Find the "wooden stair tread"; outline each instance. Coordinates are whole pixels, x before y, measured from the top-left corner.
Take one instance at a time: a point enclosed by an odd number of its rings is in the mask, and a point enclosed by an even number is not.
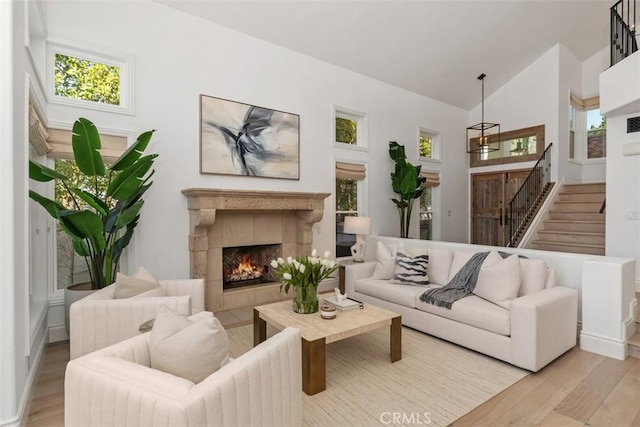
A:
[[[545,230],[541,230],[537,232],[540,234],[551,234],[570,235],[591,236],[604,236],[605,234],[606,233],[594,232],[570,231],[563,231]]]
[[[565,242],[561,242],[541,240],[534,240],[532,243],[536,244],[556,246],[569,246],[589,248],[599,248],[604,249],[604,245],[592,244],[579,243]]]
[[[589,224],[602,224],[606,222],[605,220],[573,220],[553,219],[547,219],[542,222],[559,223],[564,224],[568,223]]]
[[[636,346],[640,346],[640,332],[635,332],[635,334],[631,337],[628,339],[628,343]]]

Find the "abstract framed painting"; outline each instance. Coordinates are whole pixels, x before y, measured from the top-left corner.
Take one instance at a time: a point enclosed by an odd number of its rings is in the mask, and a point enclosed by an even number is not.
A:
[[[299,180],[299,115],[205,95],[200,95],[200,174],[221,174]]]

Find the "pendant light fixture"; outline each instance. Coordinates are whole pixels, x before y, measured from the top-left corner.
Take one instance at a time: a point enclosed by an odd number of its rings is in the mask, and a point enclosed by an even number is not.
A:
[[[478,78],[482,84],[481,122],[477,124],[467,127],[467,153],[476,153],[481,154],[500,150],[500,125],[496,123],[489,123],[484,121],[484,79],[486,76],[483,72]]]

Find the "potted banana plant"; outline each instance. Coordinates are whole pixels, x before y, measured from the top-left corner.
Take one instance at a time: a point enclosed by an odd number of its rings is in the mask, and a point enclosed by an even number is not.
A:
[[[389,154],[391,158],[395,163],[394,172],[391,173],[391,178],[393,191],[399,195],[399,198],[393,198],[391,199],[397,207],[400,215],[400,237],[405,238],[409,237],[409,232],[412,209],[414,201],[420,197],[424,191],[421,186],[426,181],[425,177],[420,176],[421,165],[416,166],[406,161],[406,156],[404,146],[394,141],[389,141]]]
[[[144,203],[142,197],[152,184],[150,179],[154,172],[152,168],[156,154],[142,155],[150,141],[154,130],[143,132],[137,139],[113,164],[107,166],[100,152],[101,142],[97,127],[87,118],[79,118],[73,125],[72,145],[74,158],[79,171],[87,178],[74,183],[62,173],[34,161],[29,161],[29,177],[35,181],[46,182],[57,180],[67,194],[71,206],[65,206],[34,191],[29,191],[30,198],[40,204],[58,223],[71,240],[75,253],[84,258],[90,278],[89,283],[70,286],[70,290],[76,288],[94,290],[100,289],[113,283],[123,251],[129,244],[140,218],[140,211]]]

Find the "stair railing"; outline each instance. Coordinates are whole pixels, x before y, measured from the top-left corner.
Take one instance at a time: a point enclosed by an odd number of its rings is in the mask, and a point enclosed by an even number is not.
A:
[[[550,150],[552,142],[546,148],[522,184],[509,203],[508,216],[507,220],[509,225],[509,241],[506,246],[509,247],[515,247],[526,229],[536,211],[537,205],[544,196],[550,182]]]
[[[636,10],[636,0],[620,0],[611,8],[610,43],[611,41],[610,52],[610,65],[613,66],[625,58],[638,50],[636,35],[636,21],[637,17]]]

